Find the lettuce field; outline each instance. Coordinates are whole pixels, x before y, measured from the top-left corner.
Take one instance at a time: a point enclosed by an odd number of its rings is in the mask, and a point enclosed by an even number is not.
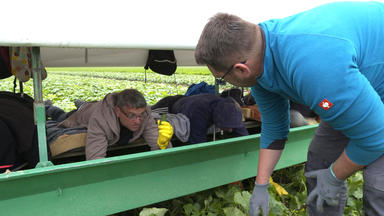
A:
[[[184,94],[187,90],[189,85],[203,81],[209,84],[213,84],[214,80],[207,69],[202,67],[179,67],[174,75],[170,76],[159,75],[150,71],[145,73],[143,68],[133,67],[129,68],[47,68],[48,76],[43,82],[43,100],[49,99],[57,106],[69,111],[75,108],[74,101],[79,98],[87,101],[100,100],[108,93],[129,88],[135,88],[142,92],[149,104],[154,104],[160,99],[169,95]],[[174,199],[141,208],[115,214],[116,215],[138,215],[143,216],[156,215],[177,216],[181,215],[196,216],[213,216],[217,215],[234,216],[248,215],[249,201],[252,192],[254,177],[242,181]],[[305,208],[306,192],[304,173],[304,164],[299,164],[294,166],[275,171],[272,176],[275,183],[269,185],[270,201],[270,210],[269,215],[308,215]],[[362,215],[362,173],[358,172],[348,179],[349,192],[345,215]],[[0,81],[0,91],[13,91],[13,77]],[[25,82],[23,88],[25,93],[33,97],[32,80]],[[232,87],[229,84],[220,89]],[[19,87],[16,87],[16,92],[19,92]],[[287,193],[282,193],[283,187]]]
[[[204,81],[210,84],[214,82],[213,77],[209,75],[207,70],[185,69],[172,76],[167,76],[156,74],[152,72],[148,72],[146,77],[143,68],[107,68],[103,69],[97,68],[49,68],[47,77],[43,82],[43,96],[44,100],[49,99],[57,106],[69,111],[75,108],[73,102],[77,99],[82,99],[86,101],[101,100],[108,92],[120,91],[127,88],[135,88],[144,94],[148,103],[153,104],[165,96],[179,94],[184,94],[190,84]],[[13,91],[13,77],[10,78],[3,80],[0,84],[2,90]],[[24,84],[24,92],[33,96],[32,83],[32,79]],[[190,71],[195,71],[195,74],[183,75]]]

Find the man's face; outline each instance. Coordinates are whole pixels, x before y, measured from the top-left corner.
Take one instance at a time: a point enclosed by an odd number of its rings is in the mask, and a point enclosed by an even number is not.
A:
[[[121,124],[125,127],[132,131],[137,131],[140,127],[143,120],[147,116],[146,107],[140,108],[134,108],[127,106],[126,106],[122,109],[116,106],[115,108],[116,114],[119,119]]]

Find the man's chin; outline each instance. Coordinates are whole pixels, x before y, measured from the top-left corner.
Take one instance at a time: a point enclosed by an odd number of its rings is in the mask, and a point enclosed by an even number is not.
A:
[[[139,126],[133,126],[127,129],[131,130],[133,132],[137,131],[139,128]]]
[[[250,83],[246,83],[248,84],[243,84],[237,87],[251,87],[255,85],[256,84],[251,83],[253,84]]]

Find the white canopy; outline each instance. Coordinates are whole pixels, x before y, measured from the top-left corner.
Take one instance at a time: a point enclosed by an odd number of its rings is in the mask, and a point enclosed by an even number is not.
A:
[[[225,12],[235,14],[245,19],[256,23],[273,18],[280,18],[291,15],[334,0],[266,0],[262,1],[250,0],[195,0],[191,1],[175,0],[143,0],[139,1],[119,0],[102,1],[74,0],[61,1],[53,0],[26,0],[22,1],[4,1],[0,3],[2,10],[0,16],[2,23],[0,30],[0,46],[40,46],[44,64],[50,66],[143,66],[146,58],[148,49],[174,49],[179,65],[195,65],[193,51],[203,28],[210,17],[219,12]]]

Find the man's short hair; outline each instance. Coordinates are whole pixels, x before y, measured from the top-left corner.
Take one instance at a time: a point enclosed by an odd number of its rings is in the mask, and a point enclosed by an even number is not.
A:
[[[146,100],[142,94],[142,93],[135,89],[125,89],[117,94],[116,97],[116,106],[122,109],[127,106],[133,108],[143,108],[147,106]]]
[[[246,21],[237,16],[224,13],[218,13],[210,19],[208,23],[204,27],[195,51],[195,59],[198,64],[207,65],[211,66],[214,70],[222,71],[227,70],[230,65],[235,63],[227,62],[233,60],[244,61],[244,53],[247,53],[251,51],[256,40],[256,28],[255,24]]]

